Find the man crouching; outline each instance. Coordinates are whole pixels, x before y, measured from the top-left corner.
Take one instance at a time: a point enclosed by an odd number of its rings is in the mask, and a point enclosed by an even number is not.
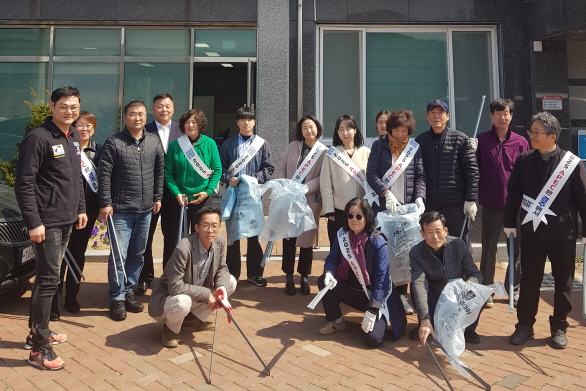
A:
[[[162,277],[153,285],[149,308],[149,315],[159,322],[164,322],[162,334],[162,344],[167,347],[172,348],[179,346],[178,334],[182,328],[198,331],[209,329],[210,323],[205,321],[210,315],[216,303],[215,292],[222,289],[225,299],[235,291],[237,282],[229,273],[226,261],[226,240],[218,235],[221,226],[220,211],[217,207],[204,207],[197,214],[195,218],[195,228],[196,232],[181,240],[178,244],[166,265]]]

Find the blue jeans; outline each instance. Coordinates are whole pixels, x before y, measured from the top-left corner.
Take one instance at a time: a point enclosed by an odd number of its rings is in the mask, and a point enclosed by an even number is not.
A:
[[[118,260],[114,269],[114,260],[111,250],[108,262],[108,269],[109,297],[112,301],[116,300],[118,301],[125,300],[125,293],[131,291],[133,286],[137,284],[144,262],[143,255],[146,247],[152,212],[148,211],[140,213],[116,213],[112,215],[120,252],[122,257],[127,279],[125,282],[123,270]]]

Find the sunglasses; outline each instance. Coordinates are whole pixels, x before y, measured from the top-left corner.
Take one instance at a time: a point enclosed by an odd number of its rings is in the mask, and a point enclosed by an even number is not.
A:
[[[353,215],[352,213],[348,213],[347,216],[348,219],[350,220],[354,218],[355,216],[358,221],[362,220],[363,216],[364,215],[359,214]]]

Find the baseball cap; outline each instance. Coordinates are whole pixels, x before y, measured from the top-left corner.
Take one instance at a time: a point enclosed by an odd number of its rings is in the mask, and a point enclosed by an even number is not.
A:
[[[441,107],[445,112],[449,113],[449,109],[447,103],[442,100],[438,99],[436,99],[431,101],[430,101],[427,106],[427,112],[428,112],[435,107]]]

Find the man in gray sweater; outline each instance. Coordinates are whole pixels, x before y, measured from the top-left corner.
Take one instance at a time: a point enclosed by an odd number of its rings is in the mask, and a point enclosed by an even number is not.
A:
[[[436,305],[442,291],[450,279],[462,278],[467,282],[482,283],[482,275],[476,266],[466,244],[462,239],[449,236],[445,218],[441,213],[433,211],[422,214],[420,219],[421,233],[424,239],[412,248],[410,252],[410,261],[414,302],[419,320],[419,326],[410,332],[410,338],[414,340],[419,339],[424,346],[428,336],[434,334],[433,319]],[[464,334],[466,342],[477,345],[481,340],[475,330],[478,323],[478,318],[473,324],[467,327]]]

